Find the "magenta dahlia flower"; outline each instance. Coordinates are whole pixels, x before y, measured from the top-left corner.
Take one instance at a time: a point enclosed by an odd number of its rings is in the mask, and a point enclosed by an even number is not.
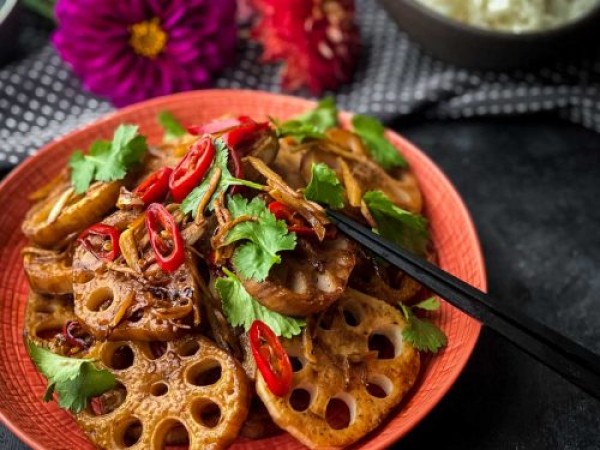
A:
[[[115,105],[121,106],[148,98],[191,89],[207,87],[218,72],[233,62],[237,37],[236,18],[236,0],[58,0],[56,8],[58,27],[53,37],[54,44],[62,58],[69,64],[88,90],[98,95],[109,98]]]

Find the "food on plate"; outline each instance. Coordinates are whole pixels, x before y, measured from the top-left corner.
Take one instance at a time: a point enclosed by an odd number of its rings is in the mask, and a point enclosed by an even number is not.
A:
[[[488,29],[518,33],[544,30],[556,27],[575,20],[583,16],[599,5],[599,0],[464,0],[417,0],[421,3],[448,17],[479,27]]]
[[[240,437],[260,440],[286,431],[310,448],[345,448],[377,428],[402,401],[416,381],[420,366],[419,351],[436,352],[446,345],[446,335],[427,318],[441,305],[418,284],[340,233],[327,217],[327,208],[341,210],[418,256],[435,260],[418,184],[406,161],[387,138],[383,126],[373,118],[355,115],[349,128],[341,126],[333,99],[324,99],[314,109],[291,119],[262,121],[245,116],[229,116],[183,127],[173,114],[162,111],[158,118],[166,133],[160,145],[150,145],[134,124],[120,124],[110,140],[95,141],[87,151],[75,151],[64,171],[30,197],[33,203],[22,225],[29,242],[23,250],[24,267],[30,286],[24,328],[29,355],[49,384],[44,399],[70,411],[91,442],[101,449],[188,447],[192,449],[224,449]]]

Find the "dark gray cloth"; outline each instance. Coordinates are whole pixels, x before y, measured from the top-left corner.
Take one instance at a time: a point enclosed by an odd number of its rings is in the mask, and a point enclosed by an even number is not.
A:
[[[343,88],[336,96],[340,107],[357,112],[373,114],[384,119],[414,115],[429,119],[440,119],[523,114],[548,111],[600,132],[600,59],[583,61],[576,64],[560,63],[532,72],[517,71],[510,73],[479,72],[461,69],[436,60],[425,54],[401,31],[374,0],[358,0],[358,14],[364,46],[360,68],[352,83]],[[3,144],[0,153],[0,168],[12,167],[47,142],[99,117],[114,109],[109,103],[83,91],[79,82],[62,62],[49,44],[45,43],[42,48],[27,57],[0,70],[0,140]],[[220,77],[215,86],[223,88],[244,88],[279,91],[277,66],[259,64],[260,47],[241,42],[239,62]],[[25,29],[22,39],[30,47],[41,37],[31,29]]]

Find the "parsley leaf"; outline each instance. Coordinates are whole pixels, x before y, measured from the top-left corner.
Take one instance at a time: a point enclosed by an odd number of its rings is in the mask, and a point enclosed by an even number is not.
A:
[[[377,230],[381,236],[392,241],[401,247],[417,255],[424,255],[429,241],[428,222],[423,216],[409,212],[397,206],[381,191],[369,191],[362,197],[377,225]]]
[[[401,309],[408,323],[402,333],[404,339],[420,351],[427,351],[435,353],[441,348],[447,345],[447,338],[443,331],[435,325],[427,320],[418,318],[414,313],[413,309],[401,303],[400,304]],[[427,303],[426,309],[432,306],[431,302],[432,298],[421,303]],[[412,308],[415,308],[422,308],[419,303]],[[436,306],[439,307],[439,302]]]
[[[188,194],[181,204],[181,210],[186,214],[190,213],[194,218],[200,202],[208,190],[210,185],[210,181],[214,174],[216,168],[221,168],[221,177],[218,185],[208,204],[207,208],[211,211],[214,207],[213,202],[218,198],[221,193],[233,185],[243,185],[252,188],[261,190],[264,186],[247,180],[235,178],[230,172],[228,168],[228,162],[229,154],[227,146],[221,138],[214,141],[216,151],[215,158],[209,170],[201,183]]]
[[[68,162],[71,169],[71,181],[76,193],[80,194],[85,192],[93,180],[102,181],[111,181],[123,179],[127,173],[127,169],[140,162],[147,149],[146,138],[138,134],[138,127],[134,125],[122,124],[115,131],[112,141],[99,140],[93,143],[90,148],[89,154],[85,155],[80,151],[75,151]]]
[[[344,189],[335,172],[324,163],[312,164],[311,171],[311,179],[309,184],[304,190],[304,195],[306,199],[327,205],[335,209],[340,209],[344,207]]]
[[[41,347],[36,346],[33,342],[28,341],[28,351],[37,368],[48,381],[48,385],[43,401],[50,401],[54,392],[58,394],[58,405],[75,413],[82,411],[87,406],[89,398],[97,396],[115,387],[116,380],[113,374],[106,370],[97,369],[90,359],[70,358],[55,354]]]
[[[324,137],[324,132],[329,129],[338,125],[338,111],[333,97],[326,97],[319,102],[316,108],[282,123],[272,120],[277,128],[277,133],[279,137],[291,136],[300,142],[310,138],[316,139],[320,139]]]
[[[237,272],[247,279],[252,278],[259,282],[265,279],[273,265],[281,262],[281,258],[278,252],[286,250],[294,250],[296,243],[296,235],[289,232],[285,221],[279,220],[269,211],[264,201],[256,196],[250,201],[241,196],[228,197],[227,206],[233,219],[243,216],[249,216],[257,219],[253,221],[242,222],[234,226],[227,235],[224,243],[228,245],[238,241],[247,241],[236,248],[232,258],[233,264]]]
[[[242,326],[247,332],[254,320],[260,320],[269,326],[276,335],[288,338],[301,333],[302,329],[306,324],[304,320],[288,316],[272,311],[265,307],[256,300],[246,291],[241,282],[232,272],[225,268],[224,270],[226,277],[218,278],[215,283],[215,287],[218,294],[221,299],[224,313],[232,326]]]
[[[164,130],[164,141],[172,141],[177,139],[185,135],[187,131],[179,121],[175,117],[171,112],[167,111],[161,111],[158,116],[158,121]]]
[[[407,167],[408,165],[405,159],[392,143],[385,137],[385,129],[378,119],[358,114],[353,116],[352,123],[354,132],[359,135],[367,147],[371,155],[377,163],[386,170],[389,170],[398,167]]]

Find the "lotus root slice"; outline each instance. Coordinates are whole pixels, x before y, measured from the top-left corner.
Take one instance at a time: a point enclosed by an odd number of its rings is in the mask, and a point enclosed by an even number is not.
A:
[[[212,449],[223,449],[235,439],[247,415],[250,399],[248,380],[236,360],[204,337],[189,336],[182,339],[164,343],[132,342],[104,342],[98,352],[99,366],[112,371],[118,382],[118,389],[122,391],[121,402],[103,415],[95,415],[90,407],[75,417],[79,425],[97,446],[107,449],[157,450],[174,443],[185,444],[189,441],[189,450]]]
[[[75,313],[87,330],[99,339],[115,341],[124,340],[137,340],[146,341],[175,339],[182,329],[187,329],[194,323],[192,309],[198,306],[198,291],[193,274],[193,262],[189,254],[185,262],[173,274],[165,275],[165,282],[158,287],[144,282],[137,276],[111,269],[80,245],[75,251],[73,263]],[[190,305],[190,313],[183,318],[171,319],[167,316],[161,316],[161,305]]]
[[[302,340],[297,338],[286,342],[286,347],[291,357],[294,370],[293,387],[286,397],[277,397],[269,390],[260,374],[257,379],[256,389],[277,425],[287,431],[308,447],[318,449],[342,448],[355,442],[377,427],[395,406],[399,404],[416,380],[420,365],[419,354],[413,347],[402,339],[402,331],[406,325],[405,319],[397,309],[380,300],[352,290],[348,289],[336,305],[332,320],[318,327],[313,342],[312,362],[308,362],[302,348]],[[374,349],[375,344],[380,339],[387,340],[388,348]]]

